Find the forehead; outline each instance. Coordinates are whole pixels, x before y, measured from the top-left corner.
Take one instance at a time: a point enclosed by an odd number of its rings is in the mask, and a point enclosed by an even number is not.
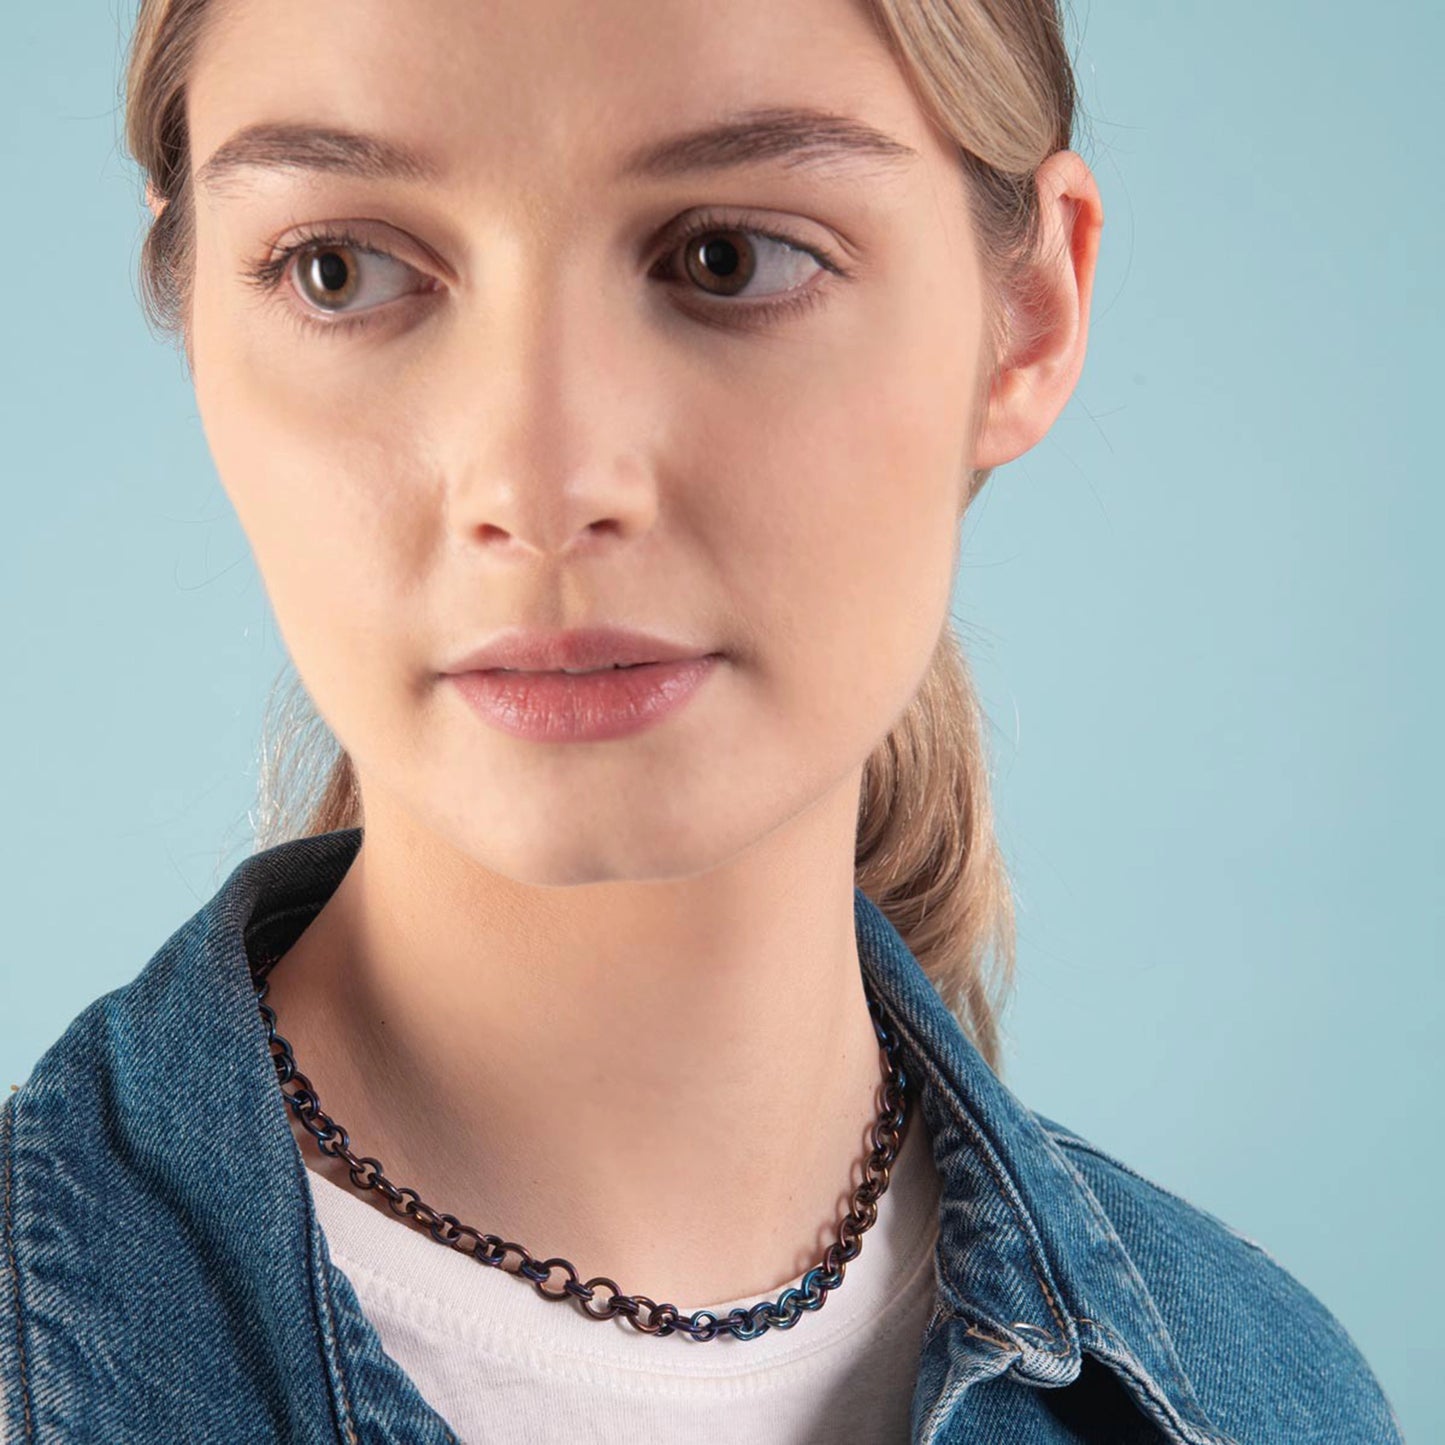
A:
[[[906,169],[907,149],[945,156],[861,0],[734,0],[724,7],[677,0],[407,0],[404,24],[393,0],[354,0],[323,11],[287,0],[220,0],[194,63],[187,92],[193,156],[198,166],[245,127],[296,122],[385,135],[428,161],[427,178],[485,183],[490,173],[530,171],[564,183],[569,172],[618,177],[660,140],[703,130],[721,117],[810,108],[855,118],[864,126],[896,142],[896,165],[875,145],[876,178]],[[753,154],[765,158],[768,144],[754,140]]]

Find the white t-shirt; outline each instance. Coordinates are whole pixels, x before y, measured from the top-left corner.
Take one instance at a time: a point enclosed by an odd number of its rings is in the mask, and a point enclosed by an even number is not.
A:
[[[576,1302],[543,1300],[525,1278],[508,1276],[430,1238],[419,1226],[390,1216],[345,1182],[336,1183],[307,1164],[316,1206],[333,1261],[346,1275],[387,1351],[466,1445],[583,1445],[629,1438],[769,1445],[845,1440],[854,1445],[906,1445],[922,1338],[936,1298],[934,1265],[940,1186],[923,1120],[916,1103],[874,1225],[860,1237],[861,1249],[824,1305],[785,1330],[770,1328],[751,1340],[645,1336],[619,1316],[605,1322],[585,1317]],[[778,1290],[705,1306],[718,1315],[782,1293]]]

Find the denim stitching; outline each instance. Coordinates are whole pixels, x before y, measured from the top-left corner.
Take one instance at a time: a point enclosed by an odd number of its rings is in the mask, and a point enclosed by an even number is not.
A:
[[[994,1178],[1000,1193],[1023,1229],[1028,1243],[1031,1267],[1063,1339],[1059,1346],[1033,1346],[1049,1353],[1058,1354],[1071,1353],[1067,1337],[1068,1331],[1053,1293],[1050,1289],[1037,1260],[1032,1226],[1020,1203],[1016,1203],[1008,1186],[1008,1181],[994,1161],[992,1147],[980,1134],[947,1087],[943,1086],[941,1075],[906,1024],[889,1013],[895,1029],[909,1041],[912,1052],[938,1086],[937,1091],[966,1133],[970,1135],[978,1148],[978,1153]]]
[[[1062,1135],[1046,1126],[1045,1132],[1061,1146],[1089,1154],[1115,1167],[1143,1183],[1213,1221],[1236,1239],[1264,1255],[1278,1266],[1279,1262],[1263,1244],[1242,1232],[1219,1216],[1175,1190],[1143,1174],[1137,1169],[1095,1144],[1072,1136]]]
[[[0,1110],[0,1124],[3,1128],[3,1136],[0,1140],[0,1148],[5,1160],[4,1203],[3,1207],[6,1262],[14,1280],[15,1296],[15,1327],[19,1358],[19,1381],[27,1440],[34,1440],[34,1425],[26,1376],[26,1364],[21,1310],[19,1274],[12,1229],[12,1162],[13,1116],[17,1106],[12,1093]]]
[[[334,1370],[341,1397],[343,1413],[343,1425],[348,1445],[359,1445],[348,1391],[344,1366],[334,1337],[332,1311],[333,1307],[326,1270],[323,1264],[321,1271],[321,1285],[323,1328],[329,1360],[334,1363]],[[311,1246],[308,1238],[308,1255],[311,1256]]]
[[[969,1321],[965,1331],[967,1335],[983,1339],[1003,1353],[1011,1355],[1022,1355],[1022,1349],[1016,1342],[998,1337],[978,1327],[976,1323]],[[965,1318],[954,1311],[950,1311],[951,1317],[955,1319]]]
[[[1162,1338],[1170,1338],[1167,1325],[1160,1314],[1146,1283],[1143,1279],[1133,1258],[1124,1250],[1130,1274],[1136,1282],[1142,1298],[1148,1302],[1148,1313],[1158,1325]],[[1170,1375],[1187,1399],[1195,1396],[1193,1384],[1187,1377],[1172,1345],[1165,1353],[1166,1362]],[[1117,1238],[1117,1233],[1102,1204],[1086,1181],[1079,1177],[1084,1187],[1086,1201],[1101,1223]],[[1083,1151],[1120,1166],[1126,1172],[1148,1184],[1154,1183],[1095,1147]],[[1103,1325],[1095,1322],[1095,1328],[1112,1340],[1132,1358],[1127,1346],[1116,1334]],[[1056,1138],[1055,1131],[1045,1130],[1051,1139]],[[1186,1204],[1190,1203],[1179,1196],[1175,1196]],[[1231,1440],[1228,1445],[1238,1445]],[[1204,1409],[1200,1401],[1201,1414]]]

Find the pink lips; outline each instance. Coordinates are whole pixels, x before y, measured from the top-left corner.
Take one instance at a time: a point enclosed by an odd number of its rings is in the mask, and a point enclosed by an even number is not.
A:
[[[610,627],[595,627],[560,631],[533,628],[512,628],[495,635],[486,645],[463,656],[445,670],[451,674],[501,668],[541,671],[595,668],[615,663],[626,664],[669,662],[699,658],[712,650],[705,646],[691,645],[626,629]]]
[[[542,741],[600,741],[629,735],[655,724],[685,705],[720,661],[718,653],[579,674],[556,671],[509,671],[496,669],[455,673],[451,679],[466,699],[487,722],[514,737]]]

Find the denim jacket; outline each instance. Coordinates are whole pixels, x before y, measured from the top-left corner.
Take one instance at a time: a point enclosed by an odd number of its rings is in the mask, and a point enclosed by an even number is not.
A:
[[[254,993],[251,959],[288,948],[340,882],[361,844],[360,828],[287,842],[248,857],[131,981],[87,1005],[0,1108],[0,1411],[6,1443],[431,1445],[457,1438],[381,1344],[346,1276],[330,1260]],[[934,1309],[923,1337],[912,1401],[910,1445],[1041,1445],[1045,1442],[1186,1442],[1190,1445],[1383,1445],[1403,1439],[1383,1390],[1339,1321],[1257,1243],[1017,1100],[984,1061],[882,910],[855,888],[858,954],[924,1114],[942,1184]]]

